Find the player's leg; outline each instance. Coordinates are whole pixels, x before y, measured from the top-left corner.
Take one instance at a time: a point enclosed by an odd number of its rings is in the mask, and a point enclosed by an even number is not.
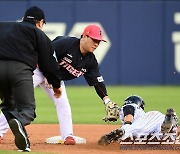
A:
[[[13,133],[15,137],[15,143],[17,147],[21,150],[26,150],[28,147],[28,151],[30,150],[29,148],[30,146],[28,138],[26,131],[25,126],[29,124],[34,120],[35,116],[35,102],[33,85],[31,68],[27,65],[23,63],[13,61],[13,62],[6,63],[6,70],[8,70],[8,74],[9,76],[8,80],[3,80],[9,84],[5,84],[6,86],[1,87],[3,95],[2,105],[3,103],[4,105],[2,111],[6,118]]]
[[[2,138],[4,134],[8,131],[9,127],[9,125],[3,113],[1,113],[0,116],[0,137]],[[38,67],[35,71],[34,69],[33,82],[33,84],[34,88],[38,86],[38,85],[44,81],[44,77],[42,73],[39,69]]]
[[[9,127],[8,123],[3,113],[1,113],[0,116],[0,137],[2,138],[4,134],[8,131]]]
[[[33,73],[34,73],[33,78],[33,83],[34,89],[36,87],[43,82],[44,82],[44,77],[42,73],[39,69],[40,68],[36,68]]]
[[[74,135],[73,134],[72,118],[71,109],[68,98],[67,99],[66,89],[63,81],[61,81],[61,86],[63,90],[62,92],[62,96],[60,98],[56,98],[54,97],[54,93],[52,89],[49,89],[45,87],[45,83],[41,83],[40,86],[47,94],[53,101],[55,104],[57,114],[60,127],[60,132],[63,140],[64,139],[65,141],[66,137]]]

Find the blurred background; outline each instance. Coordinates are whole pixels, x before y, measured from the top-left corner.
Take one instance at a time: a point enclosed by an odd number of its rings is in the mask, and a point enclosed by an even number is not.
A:
[[[43,9],[45,13],[47,23],[44,27],[44,30],[48,36],[52,39],[59,35],[80,36],[85,26],[90,23],[95,23],[101,26],[103,30],[104,37],[107,41],[107,43],[102,42],[95,53],[100,64],[100,69],[106,84],[113,85],[180,85],[180,0],[0,0],[0,21],[16,21],[22,18],[26,9],[35,5]],[[85,79],[81,78],[69,82],[66,84],[77,85],[75,84],[81,85],[86,84]]]

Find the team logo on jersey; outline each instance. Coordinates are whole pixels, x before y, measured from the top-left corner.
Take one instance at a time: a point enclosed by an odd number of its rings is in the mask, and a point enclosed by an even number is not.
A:
[[[102,76],[98,77],[97,78],[98,82],[103,82],[104,80]]]
[[[81,69],[83,72],[87,72],[87,70],[83,68]]]
[[[70,54],[67,54],[67,56],[69,56],[70,58],[74,57]]]

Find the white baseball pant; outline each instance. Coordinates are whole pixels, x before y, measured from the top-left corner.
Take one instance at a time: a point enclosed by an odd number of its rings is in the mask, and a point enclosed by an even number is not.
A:
[[[58,118],[59,124],[60,132],[62,139],[64,139],[68,136],[72,136],[73,134],[72,117],[71,109],[68,98],[67,99],[66,89],[63,81],[61,81],[62,92],[62,96],[60,98],[56,98],[54,97],[54,93],[52,89],[50,89],[46,88],[45,84],[44,79],[45,78],[40,70],[37,68],[38,69],[34,70],[33,80],[34,88],[38,86],[39,85],[45,92],[54,103],[55,105]],[[3,113],[1,113],[0,118],[0,135],[1,137],[8,131],[9,127],[9,126]]]
[[[121,139],[123,140],[129,137],[134,136],[138,137],[140,135],[144,134],[157,133],[161,132],[161,126],[164,120],[165,116],[165,115],[158,111],[151,111],[147,112],[132,123],[131,125],[127,124],[122,126],[121,128],[125,130],[125,134],[123,135]]]

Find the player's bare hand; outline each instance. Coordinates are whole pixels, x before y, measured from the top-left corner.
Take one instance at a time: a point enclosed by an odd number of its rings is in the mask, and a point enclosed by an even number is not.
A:
[[[62,88],[61,87],[59,88],[54,88],[53,86],[54,96],[57,98],[61,97],[62,93]]]
[[[53,87],[51,83],[50,85],[45,77],[44,81],[45,83],[45,87],[49,89],[53,89]]]

